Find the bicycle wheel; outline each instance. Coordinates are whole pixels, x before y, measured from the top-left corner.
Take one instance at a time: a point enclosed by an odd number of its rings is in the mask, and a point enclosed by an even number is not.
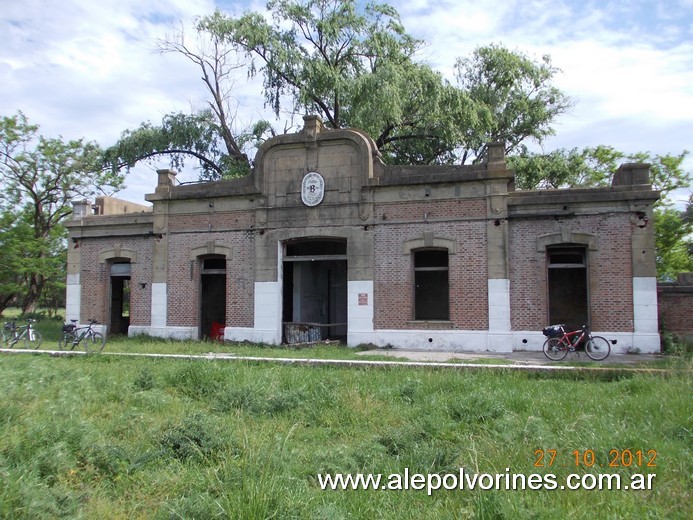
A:
[[[75,338],[74,334],[70,332],[63,332],[62,336],[59,338],[58,343],[59,350],[66,350],[69,348],[71,351],[74,347]]]
[[[33,329],[30,331],[26,331],[22,340],[22,345],[24,349],[38,349],[41,344],[43,339],[42,334],[37,330]]]
[[[610,353],[610,343],[603,337],[594,336],[588,339],[585,344],[585,352],[590,359],[598,361],[605,359]]]
[[[567,355],[568,351],[566,344],[562,342],[559,338],[550,338],[545,341],[543,347],[543,351],[546,357],[554,361],[558,361],[563,359]]]
[[[104,336],[100,333],[94,332],[88,336],[83,339],[85,349],[87,353],[93,353],[100,352],[104,348],[106,340]]]

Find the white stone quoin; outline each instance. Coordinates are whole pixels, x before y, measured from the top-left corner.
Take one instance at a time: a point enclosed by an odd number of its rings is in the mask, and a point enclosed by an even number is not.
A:
[[[633,280],[633,348],[644,353],[652,353],[660,351],[660,339],[658,331],[658,311],[657,288],[657,281],[655,277],[634,277]]]
[[[151,327],[166,327],[167,323],[167,283],[152,283],[151,308]]]
[[[347,342],[349,346],[356,346],[360,344],[372,342],[374,329],[373,318],[374,318],[373,293],[374,282],[370,280],[364,281],[349,281],[347,287],[348,291],[347,310],[348,323],[347,334]]]
[[[254,328],[244,327],[226,327],[224,331],[226,341],[248,341],[275,344],[280,344],[282,339],[282,301],[281,282],[255,282],[254,309]]]
[[[81,293],[80,274],[67,274],[66,295],[66,314],[65,319],[68,320],[74,319],[79,320],[81,311]]]

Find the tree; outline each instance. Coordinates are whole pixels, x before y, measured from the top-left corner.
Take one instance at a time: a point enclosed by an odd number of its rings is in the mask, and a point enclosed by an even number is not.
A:
[[[688,202],[687,211],[679,211],[671,207],[658,208],[655,213],[655,233],[657,253],[656,260],[658,277],[660,280],[671,281],[676,279],[678,273],[693,271],[693,241],[690,237],[693,233],[693,222],[690,217],[692,203]]]
[[[186,157],[197,159],[201,172],[200,179],[213,180],[244,175],[250,171],[250,163],[243,147],[252,137],[247,133],[235,133],[232,128],[235,120],[235,110],[232,92],[235,80],[234,73],[244,65],[235,61],[235,53],[224,45],[219,37],[201,29],[197,29],[198,37],[194,48],[187,42],[182,29],[170,38],[156,41],[160,53],[176,53],[186,58],[199,68],[203,82],[210,95],[206,108],[192,114],[172,113],[165,116],[158,127],[146,122],[134,131],[125,130],[117,144],[105,151],[106,162],[115,170],[132,167],[137,161],[153,159],[164,154],[170,158],[171,167],[179,169],[184,166]]]
[[[358,127],[372,136],[386,160],[414,163],[441,163],[455,160],[453,152],[463,135],[462,128],[477,127],[488,111],[477,106],[464,91],[453,87],[428,66],[414,61],[414,56],[423,43],[406,33],[395,8],[384,4],[362,4],[352,0],[272,0],[266,4],[274,22],[270,25],[260,13],[252,12],[237,18],[227,17],[218,11],[200,21],[199,27],[222,39],[250,60],[250,75],[262,74],[266,102],[278,117],[289,99],[291,113],[317,113],[331,128]]]
[[[32,231],[29,225],[11,211],[4,211],[0,216],[0,249],[1,253],[0,258],[0,315],[7,308],[13,305],[21,293],[24,283],[23,270],[24,262],[23,245],[31,241]]]
[[[201,180],[215,180],[243,175],[249,173],[249,163],[246,155],[231,155],[223,146],[224,141],[220,138],[225,132],[221,127],[212,110],[204,110],[194,114],[173,113],[165,115],[160,126],[155,126],[148,122],[142,123],[138,129],[124,131],[117,143],[105,151],[105,162],[115,172],[123,168],[127,170],[138,162],[145,160],[152,160],[163,155],[169,156],[171,168],[180,169],[184,167],[186,157],[197,159],[201,170],[200,176]]]
[[[572,108],[574,102],[552,84],[553,78],[560,70],[552,65],[550,56],[544,55],[539,63],[518,51],[512,51],[500,45],[493,44],[477,48],[469,58],[458,58],[455,67],[456,75],[461,89],[469,94],[471,99],[490,113],[483,128],[468,127],[462,142],[461,161],[463,165],[469,157],[478,159],[485,155],[485,148],[489,142],[504,142],[506,154],[523,152],[523,143],[532,138],[539,144],[547,137],[555,133],[551,124],[557,117]]]
[[[588,180],[593,178],[587,163],[584,153],[575,148],[570,150],[558,149],[546,154],[537,154],[527,153],[520,155],[512,155],[507,157],[508,166],[515,171],[515,185],[517,189],[526,190],[584,186]]]
[[[30,124],[20,111],[16,116],[0,118],[0,173],[1,187],[0,210],[3,216],[3,239],[13,246],[2,251],[9,269],[22,268],[12,274],[4,272],[0,278],[16,280],[22,293],[15,296],[21,300],[24,312],[33,312],[46,285],[55,272],[54,258],[64,247],[64,230],[62,224],[71,213],[71,201],[76,198],[90,198],[99,191],[116,190],[122,187],[122,177],[102,168],[103,152],[96,144],[82,140],[64,141],[60,138],[46,138],[38,134],[38,126]],[[14,215],[14,221],[7,225],[7,215]]]
[[[173,168],[180,168],[186,158],[193,157],[200,163],[202,180],[237,176],[251,171],[247,157],[251,145],[259,145],[266,137],[277,134],[268,121],[259,121],[246,130],[232,130],[232,93],[237,74],[243,68],[250,77],[262,76],[265,101],[278,118],[318,113],[329,128],[359,127],[371,136],[386,162],[398,164],[457,164],[483,160],[488,141],[506,140],[509,152],[520,148],[529,138],[539,142],[553,131],[550,125],[556,117],[570,108],[572,102],[550,83],[558,71],[545,55],[539,63],[520,53],[497,45],[478,48],[470,59],[459,59],[456,68],[459,85],[453,85],[439,73],[415,58],[425,43],[406,32],[395,9],[389,5],[345,0],[270,0],[267,5],[270,21],[260,12],[249,12],[233,18],[218,11],[199,20],[196,27],[199,38],[196,50],[186,44],[182,32],[168,40],[158,42],[160,51],[178,53],[197,65],[209,95],[208,108],[191,114],[168,114],[159,126],[144,122],[137,130],[124,132],[119,142],[107,152],[108,161],[115,169],[132,166],[138,161],[168,154]],[[237,56],[245,56],[246,63],[237,62]]]
[[[268,105],[279,115],[285,94],[293,98],[293,111],[304,109],[320,114],[329,126],[339,129],[345,125],[342,109],[349,106],[349,91],[355,79],[386,64],[409,60],[422,43],[406,33],[394,8],[381,4],[369,4],[361,9],[356,1],[320,0],[293,1],[289,0],[270,0],[267,5],[275,24],[271,26],[260,13],[250,12],[236,19],[224,15],[219,11],[200,20],[200,27],[224,40],[251,59],[250,75],[262,72],[264,80],[264,92]],[[260,69],[256,65],[256,60],[260,61]]]

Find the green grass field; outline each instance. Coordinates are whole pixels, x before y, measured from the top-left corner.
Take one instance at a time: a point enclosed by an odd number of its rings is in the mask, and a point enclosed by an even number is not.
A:
[[[492,370],[473,371],[425,368],[355,368],[292,366],[232,361],[182,360],[97,356],[59,357],[6,354],[0,360],[0,518],[183,518],[294,519],[386,518],[496,519],[613,518],[691,518],[691,452],[690,363],[683,358],[671,363],[671,374],[542,374]],[[429,496],[425,490],[322,490],[318,484],[318,473],[360,473],[440,475],[458,474],[461,467],[469,474],[554,474],[560,485],[571,472],[580,476],[608,473],[620,475],[624,482],[634,474],[652,474],[652,490],[436,490]],[[211,352],[217,344],[122,339],[107,343],[107,351]],[[307,356],[307,351],[238,346],[238,353],[264,356],[269,352]],[[351,350],[333,346],[309,351],[310,357],[354,356]]]

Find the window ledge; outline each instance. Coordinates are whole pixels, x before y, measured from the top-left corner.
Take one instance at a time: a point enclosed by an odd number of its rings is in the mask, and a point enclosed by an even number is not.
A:
[[[411,320],[407,322],[408,326],[412,328],[423,329],[451,329],[456,328],[452,321],[446,320]]]

